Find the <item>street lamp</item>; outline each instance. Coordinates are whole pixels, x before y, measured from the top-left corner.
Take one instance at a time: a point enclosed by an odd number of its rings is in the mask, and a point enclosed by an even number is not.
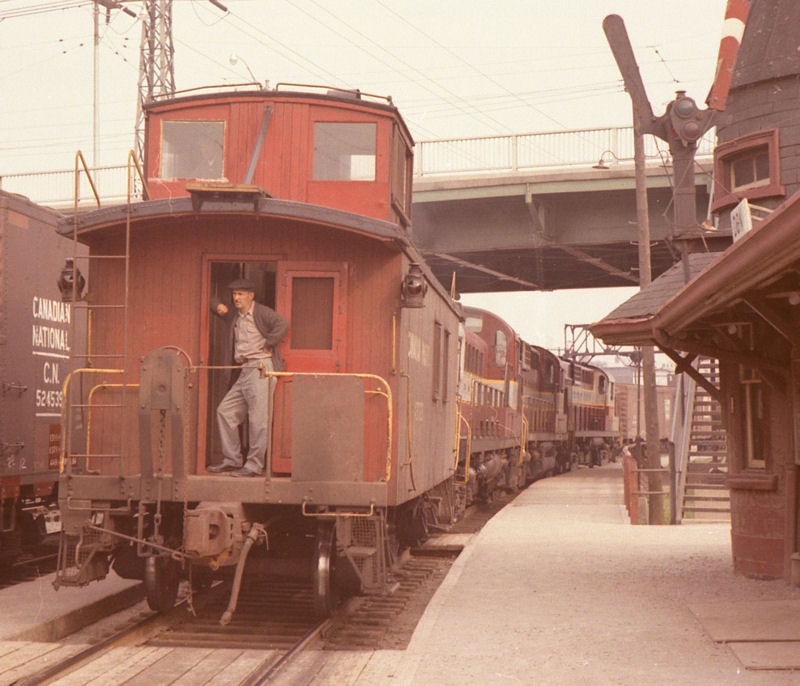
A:
[[[240,61],[245,67],[254,83],[260,83],[254,74],[245,60],[235,53],[231,53],[229,57],[229,63],[233,66],[237,65]]]
[[[607,170],[611,167],[609,165],[613,163],[618,163],[620,160],[614,152],[610,150],[606,150],[602,152],[598,162],[591,168],[601,170]]]

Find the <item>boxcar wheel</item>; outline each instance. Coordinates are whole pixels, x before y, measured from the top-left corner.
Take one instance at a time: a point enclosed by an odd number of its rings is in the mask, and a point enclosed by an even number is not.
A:
[[[177,596],[178,585],[179,581],[178,566],[176,562],[169,558],[156,556],[146,558],[144,580],[148,605],[152,610],[163,613],[169,611],[174,607]]]
[[[313,572],[312,576],[313,582],[314,608],[317,617],[322,618],[330,616],[338,601],[336,586],[335,569],[336,563],[335,526],[333,522],[319,523],[317,530],[313,560]]]

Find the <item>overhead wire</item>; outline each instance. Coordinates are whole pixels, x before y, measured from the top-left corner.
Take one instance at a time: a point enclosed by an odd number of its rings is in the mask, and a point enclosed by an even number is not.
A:
[[[375,0],[376,3],[438,47],[442,49],[494,85],[504,91],[510,96],[515,99],[519,99],[517,95],[495,79],[476,67],[473,63],[465,59],[460,55],[443,44],[437,39],[426,31],[411,22],[391,8],[387,6],[383,0]],[[566,129],[566,126],[556,119],[543,111],[527,102],[524,104],[542,116],[557,124],[561,128]]]
[[[73,9],[84,5],[88,5],[92,4],[92,0],[50,0],[34,5],[28,4],[24,7],[4,10],[0,9],[0,21],[7,19],[41,14],[61,10]]]

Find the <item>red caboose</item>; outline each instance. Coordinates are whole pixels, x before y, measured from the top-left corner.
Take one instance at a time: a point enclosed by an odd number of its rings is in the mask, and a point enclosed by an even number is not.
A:
[[[61,499],[66,538],[56,583],[76,586],[105,575],[110,564],[123,576],[144,578],[153,607],[170,607],[178,576],[243,565],[252,542],[269,540],[264,566],[278,567],[283,559],[310,552],[314,559],[314,590],[319,612],[329,611],[336,585],[334,570],[357,579],[363,591],[384,589],[388,551],[420,537],[433,510],[428,499],[435,489],[443,511],[453,500],[455,397],[459,312],[408,240],[413,141],[392,102],[340,91],[317,92],[276,90],[180,96],[151,105],[147,112],[145,180],[151,199],[83,214],[60,227],[90,248],[91,278],[86,295],[74,303],[90,310],[90,341],[83,371],[69,380],[68,403],[81,407],[89,429],[84,443],[65,441]],[[289,319],[290,329],[280,346],[287,372],[271,374],[276,382],[272,437],[265,476],[247,479],[205,473],[206,466],[220,460],[214,410],[227,387],[231,369],[220,369],[227,336],[209,307],[213,299],[228,299],[227,283],[242,276],[255,283],[256,299]]]

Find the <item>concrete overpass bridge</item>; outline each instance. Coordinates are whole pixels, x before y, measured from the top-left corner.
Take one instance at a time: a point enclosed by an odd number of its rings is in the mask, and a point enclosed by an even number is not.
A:
[[[459,292],[482,292],[520,290],[546,290],[638,285],[638,227],[636,215],[632,127],[623,127],[424,142],[417,143],[413,200],[413,237],[442,283],[449,287],[454,271]],[[672,170],[667,146],[650,136],[646,137],[647,178],[653,278],[678,260],[678,251],[667,242],[672,222]],[[706,219],[711,181],[713,134],[700,143],[696,164],[697,222]],[[730,243],[730,235],[708,238],[711,249],[720,249]]]
[[[449,288],[454,271],[459,292],[521,291],[639,285],[632,127],[614,127],[418,142],[415,151],[412,235],[439,279]],[[664,239],[670,235],[672,208],[671,163],[665,144],[648,135],[645,140],[653,272],[654,278],[678,260],[677,252]],[[40,204],[72,208],[74,189],[74,170],[0,175],[1,189],[26,195]],[[700,144],[696,164],[697,221],[705,220],[708,205],[714,140],[712,131]],[[125,199],[126,167],[110,166],[91,170],[105,202],[119,202]],[[730,242],[729,235],[707,239],[716,250]],[[88,200],[92,195],[83,175],[81,197]]]

